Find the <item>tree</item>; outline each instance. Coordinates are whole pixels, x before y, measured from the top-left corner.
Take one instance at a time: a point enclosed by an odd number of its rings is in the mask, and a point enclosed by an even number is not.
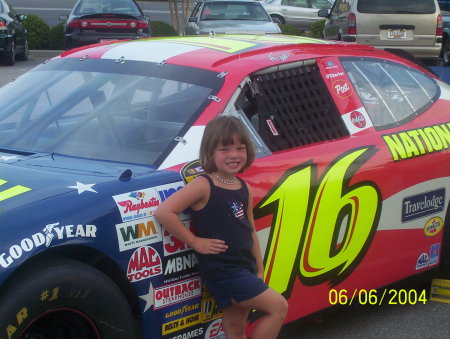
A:
[[[181,34],[185,23],[187,22],[190,13],[190,0],[168,0],[169,9],[171,20],[172,25],[176,30],[180,34]],[[180,15],[180,9],[181,11],[181,18]]]

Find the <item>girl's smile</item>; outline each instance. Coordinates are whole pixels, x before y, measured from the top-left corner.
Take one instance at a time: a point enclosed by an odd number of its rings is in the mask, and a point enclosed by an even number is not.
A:
[[[225,177],[233,177],[237,173],[243,168],[247,161],[247,152],[246,147],[235,135],[233,138],[233,143],[226,145],[220,144],[214,149],[213,156],[214,162],[217,168],[218,173]]]

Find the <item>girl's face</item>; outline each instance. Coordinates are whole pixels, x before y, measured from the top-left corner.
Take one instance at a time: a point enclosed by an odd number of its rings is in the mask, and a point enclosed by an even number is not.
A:
[[[213,156],[214,162],[217,168],[217,173],[225,175],[233,175],[239,172],[243,168],[247,161],[247,152],[245,144],[242,144],[237,136],[233,136],[233,143],[226,146],[220,144],[214,149]]]

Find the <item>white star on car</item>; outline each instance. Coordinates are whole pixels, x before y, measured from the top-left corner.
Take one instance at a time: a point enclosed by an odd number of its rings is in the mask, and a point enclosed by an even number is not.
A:
[[[88,191],[96,193],[99,193],[93,189],[92,186],[96,185],[94,184],[84,184],[77,181],[76,185],[72,186],[68,186],[68,188],[74,188],[78,190],[78,194],[80,194],[84,192],[84,191]]]
[[[142,299],[146,302],[146,304],[143,312],[145,312],[153,305],[154,301],[154,290],[152,284],[153,283],[150,283],[149,290],[148,294],[146,294],[138,297]]]

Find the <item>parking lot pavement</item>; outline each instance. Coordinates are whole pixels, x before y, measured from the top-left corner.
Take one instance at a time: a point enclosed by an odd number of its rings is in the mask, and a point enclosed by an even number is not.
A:
[[[30,50],[29,61],[16,61],[16,64],[13,66],[5,66],[4,64],[0,64],[0,87],[10,82],[15,80],[16,78],[32,68],[38,65],[46,60],[58,55],[63,51],[49,50]]]

